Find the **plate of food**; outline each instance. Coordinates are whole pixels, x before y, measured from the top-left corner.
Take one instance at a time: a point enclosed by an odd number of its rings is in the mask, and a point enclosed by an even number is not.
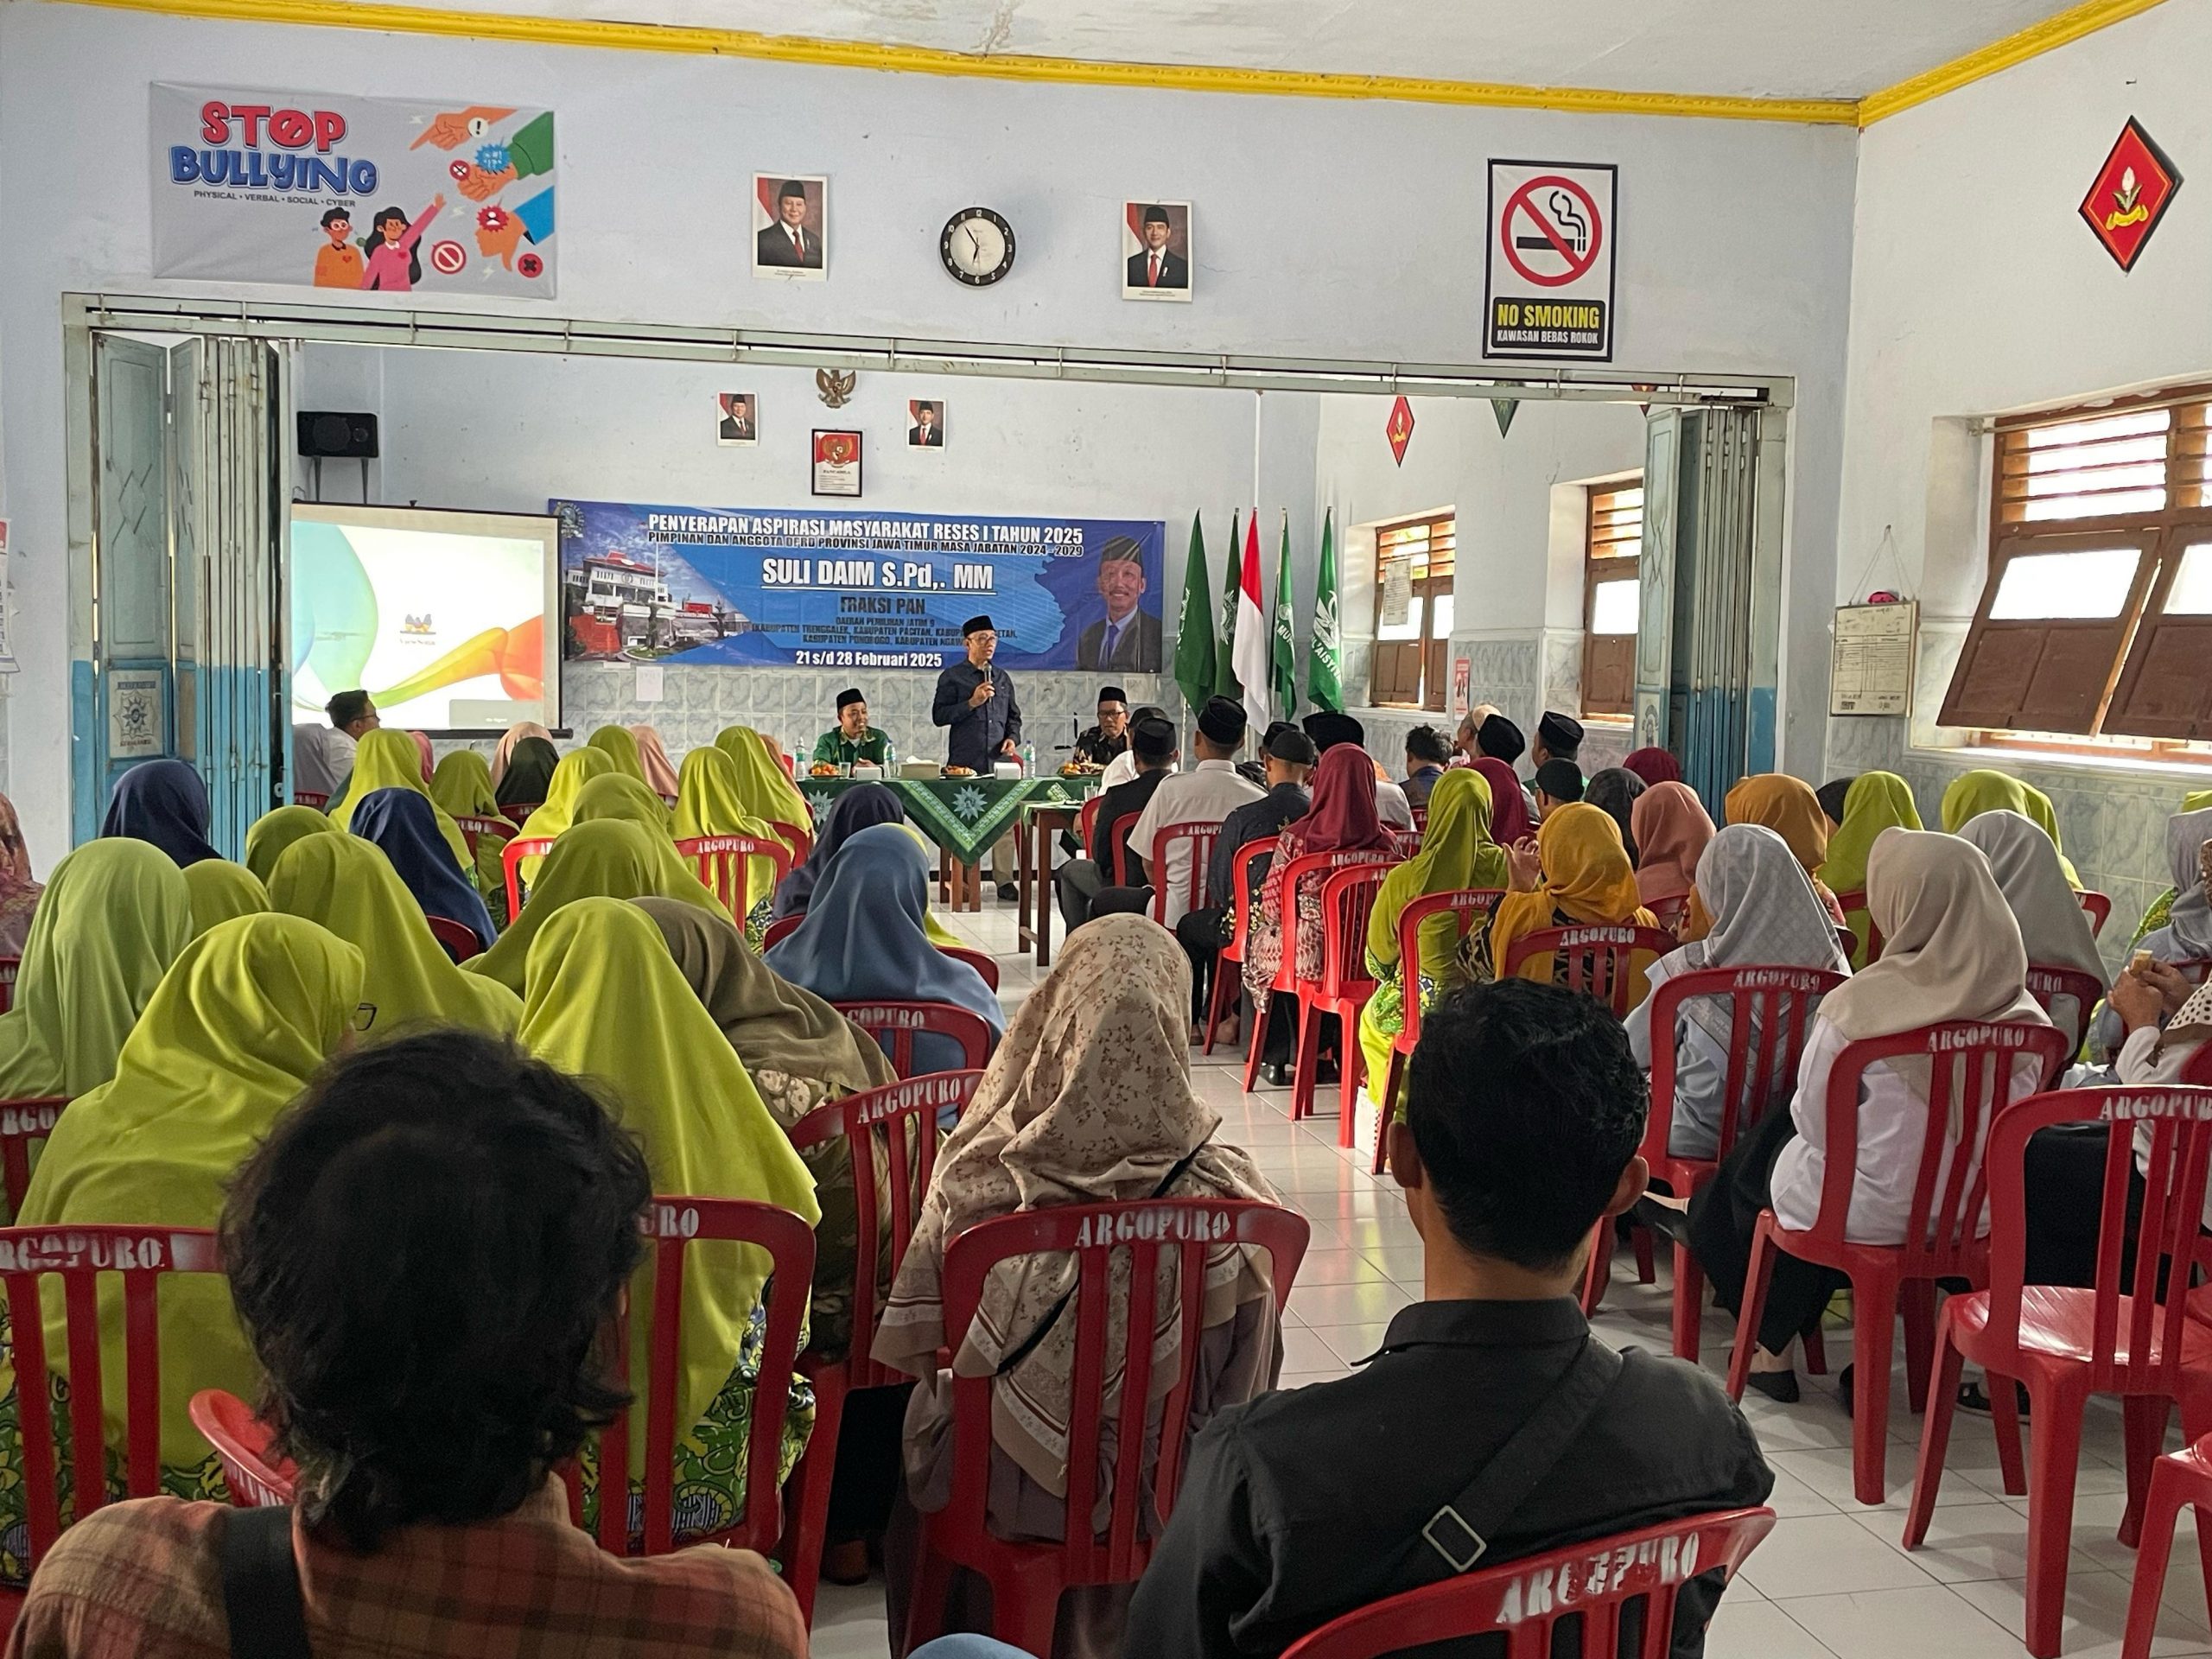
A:
[[[818,779],[836,778],[841,775],[841,769],[837,765],[829,762],[815,762],[809,768],[809,777]]]
[[[1100,775],[1104,768],[1093,763],[1073,761],[1062,764],[1059,769],[1060,776],[1071,778]]]
[[[942,769],[942,776],[948,779],[969,779],[977,775],[974,769],[961,766],[951,766],[948,765]]]

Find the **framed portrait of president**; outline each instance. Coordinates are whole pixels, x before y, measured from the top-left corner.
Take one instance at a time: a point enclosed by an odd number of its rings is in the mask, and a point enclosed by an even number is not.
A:
[[[1189,302],[1192,298],[1192,204],[1183,201],[1142,200],[1125,202],[1122,212],[1122,297],[1141,301]]]
[[[825,280],[829,264],[826,176],[760,174],[753,175],[753,274],[759,277],[789,280]]]

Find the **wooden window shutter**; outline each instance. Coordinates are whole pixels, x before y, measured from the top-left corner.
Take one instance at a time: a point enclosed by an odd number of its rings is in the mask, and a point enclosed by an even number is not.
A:
[[[2103,726],[2103,731],[2125,735],[2188,741],[2212,738],[2212,524],[2178,527],[2167,533],[2158,572]]]
[[[2016,537],[2001,543],[1938,718],[1945,725],[2088,734],[2096,731],[2154,571],[2158,531],[2121,531]],[[2067,563],[2053,564],[2051,578],[2038,583],[2033,561],[2098,555],[2129,556],[2096,561],[2102,568],[2126,570],[2124,593],[2113,582],[2096,592],[2083,587]],[[2016,599],[2008,577],[2023,591]]]

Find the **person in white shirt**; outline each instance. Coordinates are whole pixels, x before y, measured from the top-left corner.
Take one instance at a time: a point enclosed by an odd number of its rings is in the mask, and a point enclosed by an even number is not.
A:
[[[328,726],[302,724],[293,727],[293,789],[336,798],[352,772],[358,738],[379,726],[380,719],[372,700],[365,690],[353,690],[335,693],[325,706]]]
[[[1135,779],[1140,770],[1132,742],[1108,763],[1101,777],[1101,791]],[[1154,704],[1139,707],[1128,718],[1132,732],[1136,722],[1147,718],[1165,719],[1165,711]]]
[[[1689,1205],[1686,1237],[1726,1309],[1739,1309],[1758,1211],[1771,1207],[1783,1228],[1807,1230],[1819,1220],[1826,1173],[1827,1094],[1833,1065],[1849,1043],[1955,1020],[2050,1026],[2025,986],[2027,959],[2019,929],[1980,851],[1954,836],[1891,828],[1878,836],[1868,863],[1868,910],[1887,942],[1883,957],[1827,995],[1808,1036],[1789,1114],[1770,1112],[1732,1148],[1717,1177]],[[1856,1166],[1844,1232],[1852,1242],[1879,1245],[1903,1243],[1926,1141],[1929,1060],[1901,1059],[1869,1065],[1860,1077]],[[1789,1345],[1816,1322],[1842,1275],[1783,1254],[1776,1260],[1751,1365],[1751,1382],[1765,1395],[1786,1402],[1797,1396]],[[2042,1083],[2043,1054],[2023,1048],[2008,1082],[2007,1100],[2031,1094]],[[1944,1143],[1936,1181],[1944,1182],[1959,1147],[1955,1131]],[[1971,1173],[1983,1153],[1980,1139],[1964,1149]]]

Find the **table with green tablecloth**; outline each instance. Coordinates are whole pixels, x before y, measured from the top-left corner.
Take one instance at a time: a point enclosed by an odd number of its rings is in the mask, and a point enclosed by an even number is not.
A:
[[[1000,837],[1013,831],[1025,804],[1078,805],[1099,787],[1096,774],[1072,778],[1054,776],[1007,780],[989,776],[961,779],[886,779],[880,780],[899,797],[910,821],[962,866],[978,865]],[[801,777],[798,784],[809,803],[818,831],[837,796],[855,785],[852,779]]]

